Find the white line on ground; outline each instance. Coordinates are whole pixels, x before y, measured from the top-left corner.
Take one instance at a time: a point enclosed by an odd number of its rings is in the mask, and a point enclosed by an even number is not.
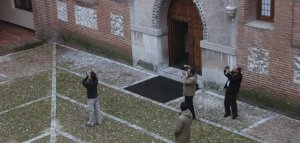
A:
[[[7,77],[7,76],[0,73],[0,77],[1,76],[5,78]]]
[[[274,118],[280,116],[277,114],[273,115],[271,115],[258,121],[259,122],[256,122],[253,124],[241,130],[241,132],[242,132],[246,133],[252,129],[268,121],[274,119]]]
[[[178,98],[165,103],[167,105],[169,105],[175,102],[177,102],[181,100],[184,100],[184,97],[180,97]]]
[[[269,112],[271,114],[275,113],[271,111],[270,111],[257,107],[250,104],[247,104],[243,102],[237,100],[237,104],[240,105],[244,105],[250,107],[254,109],[256,109],[263,112]],[[224,99],[224,96],[221,95],[210,91],[206,91],[206,93],[219,98]]]
[[[143,128],[129,122],[125,120],[123,120],[110,114],[103,112],[102,113],[103,115],[125,125],[140,131],[145,134],[149,135],[159,140],[163,141],[167,143],[173,143],[173,141],[167,139],[157,134],[147,130]],[[86,105],[83,104],[77,101],[63,95],[58,95],[58,97],[62,98],[69,101],[82,107],[86,108]]]
[[[153,78],[159,76],[157,75],[152,75],[152,76],[145,78],[141,80],[135,82],[130,85],[121,87],[122,88],[126,88],[133,85],[140,83]]]
[[[51,97],[49,96],[45,96],[47,97],[43,97],[36,100],[31,101],[27,103],[17,106],[13,108],[11,108],[7,110],[0,112],[0,115],[4,114],[11,111],[24,107],[32,104],[43,100]]]
[[[115,64],[123,66],[133,70],[148,74],[152,75],[151,76],[155,75],[155,74],[148,72],[145,71],[137,68],[135,68],[131,66],[121,63],[108,59],[100,56],[97,56],[97,57],[107,61],[110,62],[114,63]],[[75,51],[79,51],[81,50],[75,49],[74,48],[58,43],[56,44]],[[94,56],[96,56],[95,54]]]
[[[169,106],[170,104],[175,103],[183,99],[184,99],[183,95],[182,97],[180,97],[176,99],[170,101],[166,103],[163,103]],[[200,89],[195,92],[195,96],[196,96],[202,92],[202,89]]]
[[[23,142],[24,143],[31,143],[45,137],[50,135],[50,132],[49,131],[42,134],[27,141]]]
[[[129,91],[115,86],[113,86],[109,84],[105,83],[101,81],[98,82],[103,85],[116,90],[127,94],[144,100],[160,106],[168,109],[174,111],[178,112],[178,110],[174,110],[174,109],[164,104],[157,101],[155,101],[151,99],[144,97]],[[71,71],[68,70],[60,67],[58,67],[58,68],[66,71],[81,77],[85,77],[84,76],[78,73]]]
[[[0,84],[9,84],[7,83],[12,82],[16,79],[21,77],[25,77],[26,76],[27,77],[36,75],[40,73],[41,72],[47,71],[48,70],[52,68],[48,68],[46,69],[40,70],[30,73],[27,74],[23,76],[20,76],[12,78],[8,78],[4,81],[0,82]]]
[[[56,95],[61,98],[69,101],[75,104],[77,104],[81,106],[86,108],[87,106],[87,105],[77,101],[66,96],[59,94]]]
[[[16,52],[5,55],[1,56],[0,57],[10,56],[14,55],[28,51],[33,50],[34,50],[34,48],[30,48],[30,49],[23,50]],[[45,44],[40,46],[46,46],[47,47],[51,45],[52,44],[48,45],[50,44]],[[39,45],[38,47],[40,47]],[[37,48],[36,46],[35,48]]]
[[[51,104],[51,119],[50,136],[50,143],[55,143],[56,141],[57,130],[56,129],[56,43],[53,43],[52,60],[52,87]]]
[[[85,141],[81,141],[83,140],[77,138],[73,136],[68,133],[61,130],[58,130],[58,134],[59,134],[75,142],[80,143],[85,143]]]

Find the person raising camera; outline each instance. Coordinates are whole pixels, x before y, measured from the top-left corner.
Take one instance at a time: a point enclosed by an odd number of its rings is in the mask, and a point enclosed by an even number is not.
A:
[[[227,117],[231,115],[232,112],[232,119],[236,119],[238,115],[237,112],[237,105],[236,101],[237,95],[239,91],[243,77],[241,71],[242,70],[241,67],[237,66],[231,71],[230,72],[229,66],[226,66],[224,70],[224,74],[228,79],[224,87],[225,90],[226,88],[224,103],[225,112],[224,117]],[[230,109],[231,107],[231,111]]]
[[[183,87],[183,95],[185,98],[185,102],[187,105],[192,114],[193,119],[195,119],[195,113],[193,103],[193,98],[196,90],[197,74],[196,76],[195,71],[191,66],[187,65],[184,65],[182,73],[183,73],[183,81],[182,79]]]
[[[99,99],[97,91],[98,81],[98,79],[96,74],[94,71],[90,70],[91,71],[86,72],[86,76],[82,81],[83,86],[85,87],[87,91],[87,95],[88,101],[87,103],[88,119],[87,123],[85,125],[89,127],[93,127],[94,125],[95,124],[100,125],[102,122],[102,115],[101,115]]]

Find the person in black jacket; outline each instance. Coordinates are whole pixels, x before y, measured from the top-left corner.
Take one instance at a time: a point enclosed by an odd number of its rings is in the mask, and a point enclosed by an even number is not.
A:
[[[228,79],[224,87],[224,89],[226,89],[224,102],[225,112],[224,117],[227,117],[231,115],[231,111],[232,112],[232,119],[236,119],[238,115],[237,112],[237,105],[236,101],[237,95],[239,91],[241,85],[242,79],[241,67],[236,66],[232,71],[230,71],[228,65],[224,70],[224,74]],[[231,110],[230,109],[231,107]]]
[[[98,82],[97,75],[92,70],[88,72],[87,71],[87,75],[82,81],[83,86],[86,87],[87,91],[87,96],[88,100],[87,105],[87,110],[89,118],[87,124],[86,122],[86,126],[93,127],[95,123],[99,125],[102,123],[102,116],[100,111],[99,96],[98,98],[97,88]],[[95,119],[96,116],[96,121]]]

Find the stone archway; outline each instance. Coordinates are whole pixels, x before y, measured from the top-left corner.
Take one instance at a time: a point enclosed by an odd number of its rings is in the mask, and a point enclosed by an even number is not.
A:
[[[165,51],[169,51],[167,57],[169,62],[167,64],[174,67],[180,67],[180,64],[184,64],[184,63],[192,65],[196,68],[199,74],[201,74],[202,61],[201,54],[200,41],[208,38],[207,28],[206,25],[205,14],[201,4],[198,0],[182,1],[186,3],[187,2],[192,5],[193,13],[196,13],[194,17],[197,20],[194,20],[194,25],[199,22],[198,26],[191,26],[193,24],[189,23],[186,29],[190,29],[188,36],[189,41],[178,43],[182,45],[176,47],[182,47],[185,42],[190,48],[181,48],[181,52],[177,52],[174,47],[175,44],[169,41],[175,40],[173,34],[177,32],[171,30],[175,27],[170,28],[172,24],[170,24],[169,15],[169,11],[171,8],[172,3],[176,2],[176,0],[155,0],[153,8],[152,17],[152,28],[160,30],[167,34],[168,38],[168,43],[163,45],[168,45],[164,49]],[[190,52],[182,53],[185,49],[189,49]],[[199,34],[195,34],[197,30]],[[195,31],[194,34],[190,31]],[[184,37],[178,38],[183,39]],[[178,42],[177,40],[174,41]],[[182,28],[177,28],[180,29]]]
[[[201,75],[202,73],[202,56],[201,52],[200,41],[203,40],[203,25],[201,19],[199,15],[196,7],[192,0],[172,0],[171,4],[169,8],[168,17],[168,38],[169,60],[169,65],[176,68],[180,68],[185,64],[193,66],[197,73]]]
[[[152,28],[155,29],[163,29],[164,26],[167,25],[167,20],[166,22],[168,10],[171,2],[173,0],[155,0],[153,8],[152,17]],[[198,0],[193,0],[193,1],[197,8],[203,25],[203,37],[204,39],[208,39],[208,35],[206,23],[205,13],[201,4]]]

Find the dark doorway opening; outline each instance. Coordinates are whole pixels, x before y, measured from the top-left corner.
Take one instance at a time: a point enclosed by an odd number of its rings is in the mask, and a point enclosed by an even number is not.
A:
[[[196,70],[197,74],[202,75],[202,57],[201,52],[200,41],[203,40],[203,28],[200,15],[199,17],[199,12],[196,7],[192,0],[172,0],[169,10],[168,17],[168,27],[169,57],[169,65],[176,68],[181,68],[185,64],[192,66]]]
[[[173,29],[172,36],[171,34],[173,40],[172,49],[172,53],[170,65],[171,66],[178,68],[182,67],[185,64],[189,64],[189,57],[188,38],[188,24],[185,22],[174,20],[172,20],[172,31]]]

